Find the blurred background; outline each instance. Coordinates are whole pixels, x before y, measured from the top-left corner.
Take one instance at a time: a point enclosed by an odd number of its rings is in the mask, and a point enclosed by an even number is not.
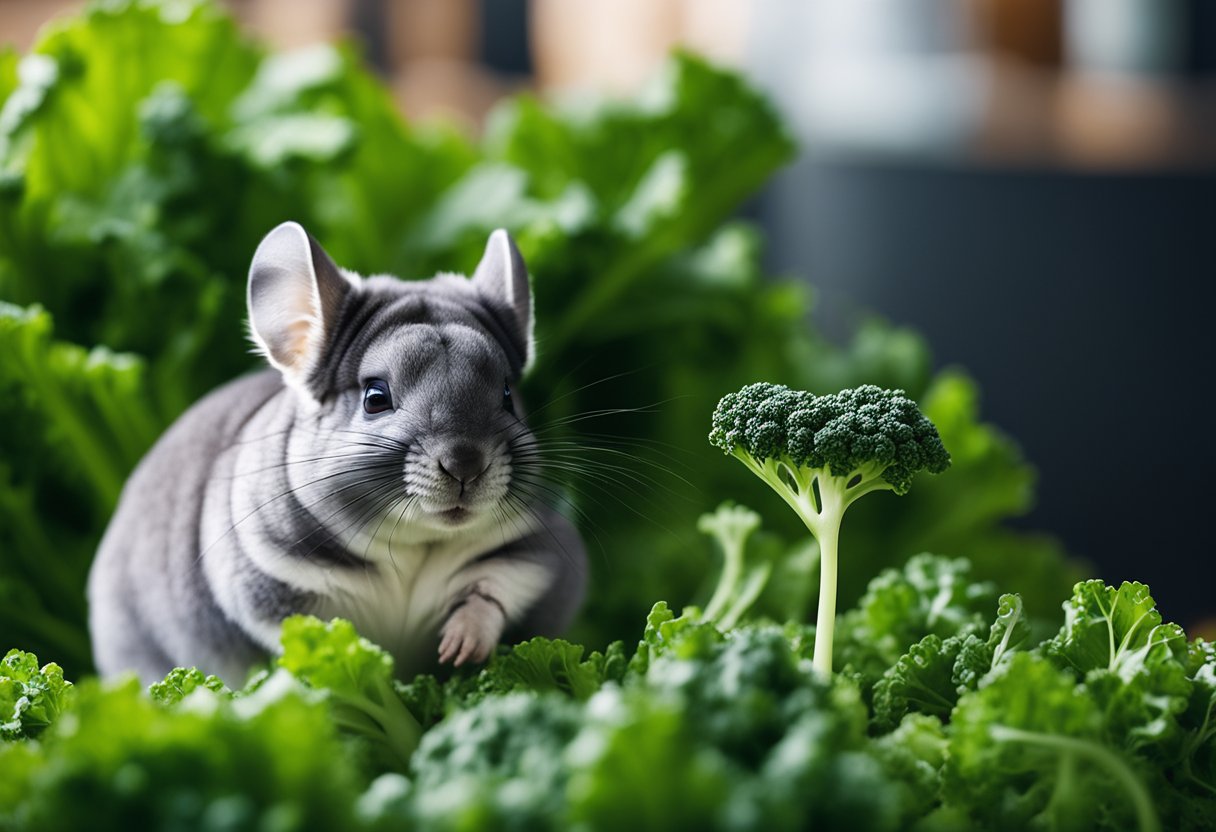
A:
[[[777,103],[801,151],[743,213],[765,229],[768,272],[805,277],[815,289],[815,319],[824,332],[843,342],[872,314],[922,332],[938,366],[965,365],[982,389],[984,416],[1016,438],[1040,474],[1037,506],[1017,524],[1052,532],[1107,579],[1140,578],[1167,600],[1166,616],[1193,621],[1209,610],[1213,559],[1207,490],[1216,450],[1207,404],[1216,267],[1216,3],[1203,0],[659,0],[235,0],[228,5],[248,28],[275,48],[288,49],[349,35],[357,40],[408,118],[446,118],[477,132],[496,100],[524,89],[564,98],[589,90],[635,94],[677,44],[743,71]],[[0,40],[26,51],[45,20],[79,5],[45,0],[0,0]]]

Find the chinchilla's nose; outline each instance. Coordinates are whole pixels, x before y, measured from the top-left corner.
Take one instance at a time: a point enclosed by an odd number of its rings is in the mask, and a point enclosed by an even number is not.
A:
[[[440,471],[460,483],[462,487],[467,485],[478,477],[486,468],[485,457],[481,450],[469,443],[457,441],[450,444],[439,454],[437,460]]]

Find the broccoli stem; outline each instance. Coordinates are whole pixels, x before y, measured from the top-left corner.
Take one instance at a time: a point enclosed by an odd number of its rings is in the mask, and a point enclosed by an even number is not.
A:
[[[856,469],[843,476],[834,476],[830,470],[801,468],[788,459],[768,458],[760,462],[744,450],[736,448],[733,455],[778,493],[797,514],[820,545],[820,581],[813,666],[827,677],[831,675],[837,588],[838,552],[840,529],[844,514],[850,505],[865,494],[880,490],[889,490],[893,487],[882,478],[883,466],[871,465]]]
[[[724,538],[719,538],[723,548],[724,562],[723,571],[713,595],[705,608],[704,615],[707,620],[716,621],[723,613],[732,597],[734,597],[741,579],[743,567],[743,546],[741,540]]]
[[[816,526],[806,524],[819,543],[820,551],[820,582],[813,664],[818,671],[826,676],[831,676],[837,585],[839,532],[844,513],[847,506],[833,488],[824,488],[821,478],[820,489],[822,505]]]

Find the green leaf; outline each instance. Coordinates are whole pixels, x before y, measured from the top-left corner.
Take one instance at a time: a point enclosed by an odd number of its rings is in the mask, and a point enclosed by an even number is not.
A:
[[[89,650],[85,627],[84,582],[104,522],[116,502],[127,474],[160,429],[154,406],[147,395],[144,363],[133,355],[115,354],[103,348],[89,349],[54,339],[51,317],[39,307],[21,308],[0,301],[0,420],[8,426],[0,440],[0,547],[6,555],[0,559],[0,639],[59,656],[72,670],[87,671]]]
[[[42,733],[37,743],[0,743],[0,828],[19,830],[236,828],[243,829],[349,829],[357,785],[355,763],[338,741],[327,710],[285,677],[249,696],[235,701],[199,688],[186,706],[165,707],[150,700],[134,679],[106,688],[92,680],[77,686],[71,710]]]
[[[214,675],[205,675],[195,667],[185,668],[178,667],[170,671],[161,681],[151,684],[148,691],[152,700],[164,706],[171,706],[179,703],[196,689],[203,688],[217,694],[223,695],[233,693],[220,678]]]
[[[910,713],[903,717],[894,731],[876,739],[873,748],[876,756],[899,790],[902,804],[902,816],[909,822],[922,819],[940,805],[941,774],[947,758],[948,740],[942,724],[938,718],[921,713]]]
[[[37,656],[12,648],[0,663],[0,739],[11,740],[36,737],[55,721],[68,704],[73,686],[64,679],[62,670],[57,664],[49,663],[39,667]]]
[[[583,717],[582,707],[565,695],[517,692],[487,697],[446,718],[424,736],[411,765],[414,790],[406,818],[414,821],[418,828],[447,830],[464,829],[559,829],[565,800],[564,787],[570,771],[563,761],[564,748],[577,732]]]
[[[930,634],[944,639],[981,633],[984,619],[982,611],[995,601],[995,590],[991,584],[972,580],[970,563],[963,559],[951,559],[924,554],[911,558],[902,570],[888,569],[872,580],[857,608],[848,611],[838,618],[836,667],[859,675],[865,688],[871,685],[914,644]]]
[[[388,653],[359,635],[349,621],[337,618],[325,623],[312,616],[294,615],[284,619],[281,632],[282,652],[277,664],[311,686],[345,694],[360,695],[365,691],[391,679],[393,674],[393,659]]]
[[[1045,654],[1083,679],[1106,716],[1106,731],[1112,742],[1164,761],[1176,760],[1184,733],[1178,718],[1188,707],[1192,686],[1187,673],[1188,649],[1185,634],[1177,625],[1164,623],[1147,586],[1134,582],[1125,582],[1117,589],[1095,580],[1078,583],[1071,598],[1065,604],[1065,623],[1059,634],[1044,644]]]
[[[1188,756],[1200,752],[1205,758],[1199,765],[1208,772],[1205,783],[1213,789],[1212,793],[1216,796],[1216,644],[1197,638],[1188,647],[1188,674],[1192,684],[1192,695],[1183,721],[1188,731]]]
[[[350,621],[334,619],[327,623],[311,616],[293,615],[283,620],[281,635],[282,652],[276,663],[311,687],[324,691],[330,699],[335,719],[340,726],[370,741],[390,764],[403,769],[417,745],[422,732],[420,723],[398,696],[393,685],[393,659],[388,653],[358,634]]]
[[[23,391],[23,406],[36,410],[42,419],[50,450],[64,462],[79,469],[99,498],[99,510],[108,511],[115,503],[128,472],[159,428],[144,397],[142,363],[135,356],[114,354],[101,347],[90,352],[78,346],[52,340],[52,318],[38,306],[24,309],[0,301],[0,386]]]
[[[979,686],[985,676],[996,671],[1012,658],[1015,650],[1025,644],[1030,634],[1019,595],[1004,594],[999,599],[996,619],[990,628],[987,642],[969,630],[945,639],[931,634],[912,646],[875,684],[873,696],[874,724],[881,731],[893,730],[908,713],[916,712],[947,721],[960,695]]]
[[[570,821],[597,829],[638,829],[714,828],[735,781],[731,767],[721,755],[697,739],[693,727],[676,704],[635,695],[626,697],[614,689],[598,696],[590,719],[566,751],[566,764],[571,772],[568,790]]]
[[[944,640],[936,635],[928,635],[909,649],[875,684],[873,696],[874,723],[881,732],[895,729],[907,714],[914,712],[947,719],[957,701],[959,690],[954,678],[955,665],[964,642],[962,637],[954,636]]]
[[[1137,582],[1125,582],[1117,589],[1097,580],[1077,583],[1071,598],[1064,604],[1065,624],[1059,634],[1045,645],[1046,653],[1082,675],[1093,669],[1106,669],[1126,680],[1141,672],[1150,657],[1163,654],[1181,662],[1187,652],[1185,635],[1177,625],[1164,624],[1147,586]]]
[[[943,786],[948,802],[966,808],[977,821],[999,828],[1092,829],[1098,817],[1105,828],[1138,828],[1147,832],[1161,828],[1142,766],[1102,741],[1103,713],[1091,694],[1072,677],[1041,656],[1018,652],[978,689],[961,697],[951,719],[951,736]]]
[[[562,640],[538,637],[513,646],[508,652],[495,655],[476,681],[478,689],[485,692],[505,692],[517,690],[529,690],[537,692],[558,691],[581,700],[587,699],[600,689],[606,681],[619,681],[624,673],[626,663],[622,643],[616,642],[609,646],[605,653],[594,652],[584,660],[585,647]]]
[[[1030,638],[1030,629],[1021,595],[1005,593],[1001,595],[998,601],[997,617],[990,629],[986,646],[991,650],[991,668],[996,668],[1009,658],[1014,650],[1024,646]]]
[[[629,661],[628,676],[645,675],[655,660],[664,655],[673,654],[688,657],[700,654],[722,641],[723,636],[716,627],[703,621],[699,612],[693,608],[677,619],[664,601],[656,602],[647,617],[643,636],[634,655]]]

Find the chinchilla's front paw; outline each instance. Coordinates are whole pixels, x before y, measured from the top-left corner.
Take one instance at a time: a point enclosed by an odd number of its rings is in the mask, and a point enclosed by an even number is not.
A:
[[[457,668],[467,662],[482,663],[487,659],[500,640],[505,622],[501,606],[479,595],[470,595],[464,603],[453,611],[441,629],[441,637],[438,650],[440,663],[452,662]]]

